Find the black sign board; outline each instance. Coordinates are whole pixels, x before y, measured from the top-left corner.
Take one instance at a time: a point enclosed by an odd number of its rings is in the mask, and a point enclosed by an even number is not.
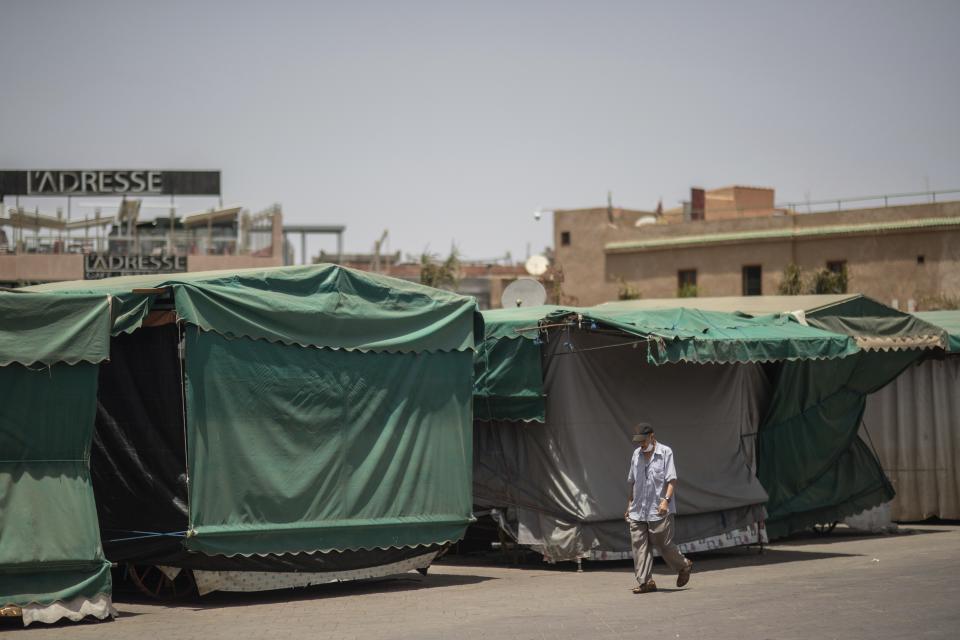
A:
[[[85,255],[84,274],[84,279],[97,279],[116,276],[129,275],[147,275],[183,272],[187,270],[187,256],[126,255],[102,253],[89,253]]]
[[[146,196],[176,195],[181,196],[219,196],[221,192],[220,171],[116,170],[30,170],[26,171],[0,171],[0,198],[10,195],[33,196],[98,196],[121,195]]]

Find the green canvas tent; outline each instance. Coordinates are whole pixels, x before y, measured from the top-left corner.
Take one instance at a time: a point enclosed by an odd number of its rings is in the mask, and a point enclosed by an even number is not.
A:
[[[217,588],[224,587],[223,571],[317,572],[336,579],[417,557],[428,563],[447,544],[460,538],[470,520],[471,390],[475,326],[480,327],[474,299],[398,280],[330,265],[114,279],[45,285],[0,295],[5,323],[0,329],[0,361],[5,362],[3,452],[12,451],[0,480],[0,496],[13,496],[0,515],[0,602],[27,608],[110,595],[110,575],[101,550],[101,536],[109,559],[162,564],[208,572]]]
[[[764,363],[845,358],[859,351],[854,339],[804,325],[789,315],[749,316],[724,312],[682,308],[649,310],[602,306],[591,308],[538,307],[484,312],[485,340],[478,352],[475,394],[474,500],[479,507],[493,509],[499,525],[521,543],[532,547],[551,560],[622,557],[629,553],[629,542],[622,519],[626,467],[631,452],[630,429],[637,420],[653,421],[664,441],[674,447],[681,472],[677,538],[688,550],[758,541],[767,495],[755,475],[753,445],[767,391]]]
[[[577,421],[578,407],[600,397],[591,414],[599,415],[618,403],[633,409],[612,416],[625,424],[642,417],[650,402],[660,405],[669,397],[677,410],[660,412],[660,421],[688,419],[711,424],[712,418],[683,415],[688,398],[710,397],[709,386],[723,384],[725,379],[699,380],[707,374],[687,367],[682,376],[666,364],[727,365],[729,371],[753,371],[762,362],[767,388],[746,373],[743,384],[728,392],[754,394],[763,399],[756,406],[726,407],[731,420],[754,426],[740,438],[763,489],[767,530],[772,538],[822,522],[831,522],[889,499],[893,492],[876,459],[857,437],[866,396],[896,377],[909,364],[945,344],[942,330],[859,295],[644,300],[610,303],[587,309],[536,308],[485,312],[485,341],[478,353],[475,407],[476,426],[475,491],[484,506],[511,505],[514,520],[526,510],[529,520],[512,531],[533,541],[547,540],[551,531],[575,532],[554,537],[567,546],[550,552],[572,558],[585,550],[565,541],[596,525],[603,509],[587,503],[601,467],[585,471],[579,487],[569,487],[567,505],[559,507],[554,497],[565,493],[556,487],[543,496],[532,490],[518,492],[519,482],[535,451],[542,450],[555,457],[565,455],[557,437],[543,434]],[[630,344],[661,373],[647,376],[638,359],[602,362],[601,350]],[[560,360],[581,360],[584,373],[573,386],[561,386]],[[646,405],[631,405],[631,392],[621,379],[633,379],[652,391]],[[585,442],[564,444],[568,447],[598,445],[597,426],[587,414],[578,427],[589,434]],[[587,349],[585,340],[557,340],[557,330],[570,327],[597,336]],[[711,529],[688,518],[688,537]],[[544,510],[566,516],[566,521],[546,522]],[[725,524],[744,520],[743,513],[726,512]],[[592,464],[581,453],[572,466]],[[754,490],[743,484],[741,503]],[[548,431],[536,432],[535,421],[545,422]],[[693,505],[686,512],[708,510],[708,505]],[[683,439],[682,429],[675,428],[670,435]],[[577,503],[576,488],[587,502]],[[671,388],[663,382],[675,374]],[[595,464],[609,464],[609,455]]]

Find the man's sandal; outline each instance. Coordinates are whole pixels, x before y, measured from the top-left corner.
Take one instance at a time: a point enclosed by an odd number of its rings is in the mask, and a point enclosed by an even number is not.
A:
[[[636,586],[631,590],[635,594],[641,594],[646,593],[653,592],[657,591],[657,587],[655,581],[651,579],[647,582],[641,585]]]

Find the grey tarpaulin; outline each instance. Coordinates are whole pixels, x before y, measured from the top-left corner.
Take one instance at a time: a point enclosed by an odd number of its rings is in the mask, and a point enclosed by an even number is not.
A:
[[[864,419],[865,426],[883,468],[896,490],[896,496],[891,503],[891,519],[900,521],[919,520],[934,516],[947,519],[960,519],[960,470],[956,463],[960,449],[960,356],[948,356],[943,359],[929,359],[909,368],[889,385],[868,397]]]
[[[629,532],[623,519],[627,498],[627,471],[633,447],[631,440],[632,425],[642,420],[654,424],[659,439],[674,449],[679,477],[677,542],[683,542],[729,531],[762,520],[767,496],[753,470],[753,441],[770,387],[760,365],[670,364],[656,367],[647,363],[644,344],[623,346],[624,337],[562,329],[545,346],[546,423],[477,422],[475,430],[475,503],[502,510],[501,524],[523,544],[532,546],[553,561],[577,559],[592,550],[629,552]]]

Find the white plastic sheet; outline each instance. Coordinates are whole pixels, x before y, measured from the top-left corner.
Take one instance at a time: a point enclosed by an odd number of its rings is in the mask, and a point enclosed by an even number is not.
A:
[[[864,424],[884,470],[898,493],[890,505],[892,520],[911,521],[933,517],[960,519],[960,473],[957,462],[960,445],[960,356],[949,356],[941,360],[928,360],[910,368],[889,385],[869,397],[864,417]]]

